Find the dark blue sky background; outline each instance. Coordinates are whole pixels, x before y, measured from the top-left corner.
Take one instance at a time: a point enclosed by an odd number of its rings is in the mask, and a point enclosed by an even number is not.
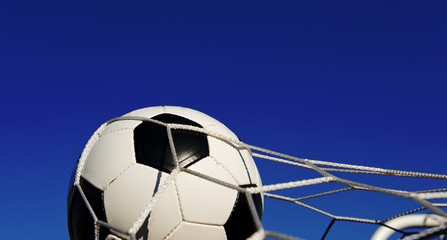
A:
[[[245,142],[300,157],[405,170],[446,173],[447,147],[447,34],[446,23],[447,6],[444,1],[282,1],[4,1],[0,3],[0,108],[2,112],[0,128],[0,205],[2,210],[0,225],[5,239],[68,239],[66,223],[66,196],[71,170],[89,137],[99,125],[109,119],[142,107],[161,105],[178,105],[197,109],[218,119],[229,127]],[[319,215],[311,218],[307,210],[270,200],[266,202],[264,221],[267,228],[310,239],[319,239],[330,220]],[[299,179],[301,174],[261,160],[258,164],[265,183],[273,183],[289,175],[291,180]],[[351,207],[353,215],[362,210],[383,207],[392,201],[379,201],[354,197]],[[328,201],[315,202],[324,209],[329,211],[339,200],[335,197]],[[361,225],[353,225],[349,233],[367,233],[365,239],[372,230]],[[335,230],[327,238],[340,240],[348,231]],[[276,214],[283,216],[283,223]],[[385,185],[390,181],[381,179]]]

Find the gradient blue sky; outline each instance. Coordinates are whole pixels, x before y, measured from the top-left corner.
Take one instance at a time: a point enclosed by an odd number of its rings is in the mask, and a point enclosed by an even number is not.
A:
[[[0,2],[0,108],[2,112],[0,128],[0,204],[1,208],[0,223],[4,239],[68,239],[66,223],[66,194],[71,171],[88,138],[99,125],[109,119],[141,107],[164,105],[178,105],[197,109],[218,119],[229,127],[245,142],[300,157],[407,170],[446,173],[447,147],[447,43],[447,5],[444,1],[279,1],[4,1]],[[306,210],[266,200],[265,223],[267,228],[311,239],[320,238],[330,219],[317,216],[313,219]],[[296,172],[260,161],[258,165],[265,183],[272,183],[289,175],[293,179],[300,178]],[[366,197],[351,204],[362,202],[369,206],[386,205]],[[339,239],[348,231],[335,230],[327,238]],[[326,211],[337,200],[319,202]],[[355,225],[353,233],[372,231]],[[360,210],[368,207],[358,204]],[[281,222],[276,214],[287,221]]]

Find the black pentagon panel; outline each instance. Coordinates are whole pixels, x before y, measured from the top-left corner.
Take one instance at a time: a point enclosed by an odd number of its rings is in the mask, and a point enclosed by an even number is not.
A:
[[[168,173],[172,171],[175,167],[175,163],[172,157],[171,151],[168,140],[166,129],[162,126],[154,123],[148,122],[143,122],[137,126],[134,130],[134,144],[136,161],[141,164],[149,166]]]
[[[246,239],[258,230],[250,209],[247,198],[246,198],[245,194],[238,193],[238,195],[236,203],[229,218],[224,225],[228,240],[239,240]],[[258,216],[262,219],[262,198],[260,193],[255,194],[251,194]],[[256,185],[252,184],[250,185],[241,185],[241,187],[256,187]]]
[[[191,165],[197,161],[209,155],[209,148],[206,134],[183,130],[174,129],[170,132],[172,132],[174,144],[177,156],[179,162],[187,161],[190,162],[186,167]],[[188,125],[194,126],[202,128],[203,126],[189,119],[179,116],[171,114],[161,114],[152,118],[165,123],[172,123]]]
[[[172,131],[174,144],[177,156],[179,162],[188,161],[189,163],[184,167],[187,167],[193,164],[199,160],[209,155],[209,149],[208,145],[207,136],[204,134],[187,131],[179,130]]]
[[[104,205],[103,196],[103,191],[97,188],[87,180],[82,177],[80,179],[80,185],[83,192],[87,199],[97,218],[102,221],[107,222]]]
[[[152,117],[152,119],[160,121],[164,123],[171,123],[189,125],[199,127],[204,127],[199,124],[189,119],[176,115],[172,114],[168,114],[164,113],[165,114],[162,114]]]
[[[74,186],[70,192],[68,202],[68,212],[67,216],[68,220],[69,235],[71,240],[95,240],[95,229],[94,220],[88,209],[88,208],[81,195],[78,189]],[[109,234],[109,230],[101,227],[99,235],[99,240],[105,240],[106,236]]]
[[[143,122],[134,129],[134,143],[136,159],[138,163],[150,166],[165,172],[170,173],[176,166],[171,150],[167,133],[167,129],[163,126],[149,122]],[[176,154],[179,161],[180,162],[187,160],[191,164],[209,155],[209,148],[206,134],[192,132],[190,131],[172,129],[172,135]],[[180,116],[169,114],[161,114],[152,118],[165,123],[170,123],[185,124],[199,127],[203,127],[195,122]]]

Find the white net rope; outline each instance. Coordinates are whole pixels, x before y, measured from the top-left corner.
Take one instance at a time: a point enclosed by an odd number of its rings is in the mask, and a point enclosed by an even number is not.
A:
[[[324,239],[331,230],[335,222],[347,222],[371,224],[388,228],[401,234],[401,239],[432,239],[426,237],[439,236],[447,233],[447,214],[445,210],[447,206],[447,188],[432,189],[428,187],[424,190],[411,191],[387,187],[379,187],[372,184],[366,184],[359,181],[350,180],[346,177],[337,176],[334,174],[353,174],[355,180],[355,175],[384,175],[389,176],[428,179],[447,180],[447,175],[389,169],[300,158],[288,155],[247,144],[237,139],[229,138],[221,134],[198,127],[180,124],[168,124],[148,118],[133,116],[123,116],[109,121],[100,126],[87,143],[79,160],[74,183],[78,188],[94,219],[96,232],[95,239],[99,239],[99,227],[105,227],[129,236],[131,240],[136,240],[136,233],[142,226],[162,194],[178,174],[183,171],[201,178],[238,191],[246,195],[253,217],[258,229],[249,239],[258,240],[267,238],[288,240],[301,238],[265,229],[257,213],[250,194],[260,193],[267,198],[288,202],[331,218],[330,223],[320,239]],[[119,229],[98,219],[89,204],[79,184],[82,171],[86,158],[95,142],[99,139],[100,133],[111,122],[133,120],[152,122],[166,127],[173,156],[177,163],[177,167],[160,185],[158,191],[136,219],[131,228],[127,230]],[[271,161],[297,169],[308,169],[316,173],[317,177],[263,185],[264,186],[244,188],[186,168],[188,164],[183,162],[179,165],[171,132],[172,129],[191,131],[205,134],[242,148],[248,149],[256,162],[263,160]],[[382,219],[365,218],[335,214],[303,202],[307,200],[320,198],[350,191],[364,191],[385,194],[411,200],[416,203],[418,207],[406,210]],[[442,220],[439,226],[422,229],[412,232],[408,232],[388,226],[387,222],[400,217],[427,210],[436,215]],[[320,192],[298,197],[288,196],[288,194],[282,194],[282,190],[299,189],[308,186],[317,186],[326,183],[337,183],[344,186],[338,189]],[[299,178],[299,173],[294,176]]]

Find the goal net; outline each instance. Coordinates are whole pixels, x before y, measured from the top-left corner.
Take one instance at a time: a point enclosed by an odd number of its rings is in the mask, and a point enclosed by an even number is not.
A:
[[[180,165],[171,175],[184,171],[204,179],[236,190],[246,196],[257,230],[249,239],[369,239],[377,240],[390,239],[444,239],[447,234],[447,190],[446,185],[447,175],[397,170],[299,158],[251,145],[199,127],[179,124],[165,124],[169,134],[175,129],[202,133],[230,144],[249,150],[257,165],[263,181],[263,186],[243,188],[194,171]],[[95,217],[96,237],[97,240],[100,228],[109,228],[129,236],[129,239],[136,239],[135,233],[141,226],[173,176],[170,176],[162,183],[151,201],[143,211],[130,230],[119,230]],[[264,195],[264,217],[259,216],[251,196],[257,193]],[[127,116],[114,119],[106,123],[102,127],[115,121],[129,120],[154,121],[141,117],[131,117]],[[86,145],[78,167],[82,168],[83,155],[88,154],[88,147],[95,142],[95,134]],[[175,149],[171,134],[169,138],[172,149]],[[80,173],[78,168],[77,179]],[[84,201],[88,200],[83,195]],[[94,215],[90,207],[90,212]]]
[[[204,132],[209,135],[237,145],[249,149],[258,166],[262,165],[260,161],[267,161],[272,163],[264,164],[268,171],[275,171],[272,183],[265,183],[262,187],[243,189],[247,193],[262,193],[266,199],[265,211],[275,211],[276,200],[287,203],[286,212],[293,208],[302,208],[306,210],[299,214],[299,210],[290,216],[283,216],[279,219],[272,219],[271,221],[284,223],[278,225],[286,225],[295,229],[298,234],[306,228],[317,226],[320,231],[310,236],[314,239],[330,239],[331,231],[336,232],[337,224],[343,229],[341,235],[356,234],[342,239],[364,239],[368,236],[360,236],[351,229],[358,228],[357,224],[370,225],[376,231],[370,236],[372,240],[397,239],[447,239],[447,200],[447,188],[443,188],[447,175],[397,170],[299,158],[244,143],[235,139],[230,139],[212,132],[188,126],[174,125],[173,128]],[[262,224],[257,215],[255,208],[251,205],[253,217],[258,219],[259,229],[249,239],[306,239],[299,236],[287,234],[287,229],[280,232],[275,231]],[[313,222],[306,215],[310,211],[331,220],[324,222]],[[353,213],[342,208],[350,208],[349,204],[359,205],[362,209],[349,215],[341,215],[335,212]],[[376,208],[383,208],[380,214],[371,213]],[[328,208],[324,201],[333,202],[332,207]],[[219,182],[208,176],[200,176],[208,180]],[[370,218],[366,216],[384,215],[382,218]],[[385,183],[386,187],[379,186],[375,183]],[[367,197],[367,203],[358,203]],[[327,208],[325,209],[318,207],[319,203]],[[331,239],[341,239],[339,235]],[[261,177],[265,175],[261,169]],[[313,200],[317,205],[312,205]],[[278,182],[279,177],[282,181]]]
[[[257,147],[240,143],[251,150],[258,164],[262,161],[275,162],[262,164],[268,166],[274,166],[280,171],[277,176],[284,178],[283,182],[268,184],[259,189],[267,199],[272,199],[272,203],[279,201],[288,203],[287,208],[291,209],[293,205],[300,209],[278,220],[288,222],[289,229],[293,224],[297,232],[310,230],[318,230],[313,233],[309,233],[310,239],[370,239],[374,240],[395,239],[447,239],[447,214],[445,210],[447,206],[447,188],[444,188],[447,175],[388,169],[299,158]],[[275,239],[306,239],[271,231],[265,226],[260,231],[261,238],[268,237]],[[267,212],[270,207],[266,204]],[[282,176],[285,171],[287,176]],[[308,215],[320,215],[311,217]]]

